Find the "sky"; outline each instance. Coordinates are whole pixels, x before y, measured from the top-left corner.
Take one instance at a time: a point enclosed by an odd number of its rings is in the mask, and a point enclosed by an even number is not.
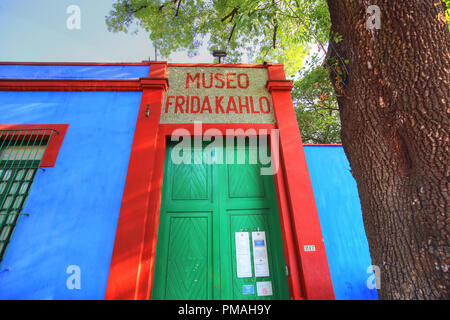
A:
[[[142,30],[136,34],[114,33],[107,30],[105,19],[112,7],[113,0],[0,0],[0,61],[41,62],[140,62],[144,60],[155,60],[155,51],[147,32]],[[205,47],[200,50],[200,54],[193,58],[189,58],[186,52],[178,52],[171,55],[167,61],[171,62],[200,63],[213,63],[213,57]],[[77,5],[80,9],[80,29],[68,29],[67,20],[74,21],[71,17],[74,12],[66,12],[70,5]],[[157,60],[162,60],[159,55]]]

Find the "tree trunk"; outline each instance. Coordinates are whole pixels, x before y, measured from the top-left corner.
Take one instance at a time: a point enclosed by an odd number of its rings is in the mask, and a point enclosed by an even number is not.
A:
[[[341,139],[359,190],[365,228],[373,264],[379,266],[381,279],[379,294],[380,299],[449,299],[448,249],[449,245],[449,219],[447,205],[448,191],[448,120],[450,92],[450,35],[445,18],[445,4],[438,0],[328,0],[333,32],[343,36],[343,40],[329,45],[329,56],[341,62],[348,59],[348,72],[341,83],[336,83],[333,71],[331,74],[337,91],[342,126]],[[381,16],[381,29],[367,29],[366,21],[371,16],[365,12],[369,5],[379,5]]]

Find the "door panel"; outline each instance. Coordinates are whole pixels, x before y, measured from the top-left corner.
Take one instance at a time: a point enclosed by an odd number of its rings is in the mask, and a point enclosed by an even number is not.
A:
[[[170,154],[173,149],[173,146],[169,146],[167,152],[165,166],[165,170],[167,173],[164,179],[170,181],[167,185],[165,191],[169,193],[168,199],[172,199],[173,201],[166,202],[168,206],[178,203],[184,203],[184,200],[192,200],[191,205],[199,204],[204,205],[204,201],[200,200],[210,200],[212,192],[212,171],[211,173],[212,166],[201,162],[203,149],[201,148],[193,148],[190,157],[190,163],[174,163],[171,158]]]
[[[174,173],[172,177],[172,199],[177,200],[203,200],[208,199],[209,192],[208,191],[209,179],[207,164],[182,164],[176,165],[172,164]]]
[[[210,280],[211,264],[210,231],[208,217],[198,217],[174,215],[170,217],[169,227],[170,231],[168,239],[167,269],[166,274],[167,281],[164,299],[208,299],[210,296],[212,284]]]
[[[228,181],[228,194],[230,198],[262,198],[265,196],[263,180],[260,174],[260,166],[255,164],[249,164],[245,165],[241,164],[235,164],[231,165],[227,165]]]
[[[212,235],[211,212],[166,212],[162,222],[165,227],[159,230],[155,269],[155,276],[154,281],[152,299],[178,300],[183,300],[212,299],[213,284],[212,281]]]
[[[270,300],[276,298],[280,298],[278,292],[274,289],[278,287],[274,283],[272,257],[271,252],[270,241],[267,241],[268,248],[269,270],[272,274],[268,277],[255,277],[255,270],[252,262],[252,277],[248,278],[237,278],[236,261],[236,257],[235,232],[249,232],[249,242],[251,254],[253,258],[252,237],[252,232],[255,232],[265,230],[266,235],[266,239],[270,239],[270,233],[268,225],[267,212],[266,210],[253,210],[254,212],[247,210],[238,211],[234,210],[230,212],[229,211],[231,228],[230,240],[231,244],[231,264],[230,266],[233,270],[233,294],[232,299],[247,300]],[[273,285],[273,296],[257,296],[256,282],[260,281],[272,281]],[[243,294],[243,286],[253,285],[254,294]]]

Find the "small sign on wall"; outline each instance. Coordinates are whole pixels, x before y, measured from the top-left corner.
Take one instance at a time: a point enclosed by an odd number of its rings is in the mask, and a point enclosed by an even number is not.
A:
[[[252,232],[253,251],[253,255],[255,272],[255,277],[267,277],[270,275],[269,271],[269,267],[267,251],[267,246],[265,232]]]
[[[272,286],[272,282],[270,281],[266,281],[262,282],[258,282],[256,283],[257,287],[257,296],[271,296],[273,295]]]
[[[312,252],[316,251],[315,245],[304,245],[304,251],[307,252]]]
[[[249,232],[236,232],[235,235],[236,257],[237,278],[247,278],[252,277],[252,272],[250,252],[249,236]]]
[[[253,295],[255,293],[254,290],[254,285],[243,285],[243,294],[246,295]]]

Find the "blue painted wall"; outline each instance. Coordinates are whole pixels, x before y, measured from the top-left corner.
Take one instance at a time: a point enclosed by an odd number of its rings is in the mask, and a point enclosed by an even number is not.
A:
[[[360,203],[356,183],[350,172],[350,167],[342,147],[328,146],[304,146],[307,163],[319,216],[322,231],[334,290],[336,299],[378,299],[376,289],[368,289],[367,280],[372,274],[367,273],[367,268],[372,264],[363,223]]]
[[[54,168],[39,169],[23,212],[30,215],[21,217],[0,269],[8,268],[10,271],[0,271],[0,299],[104,299],[111,257],[135,126],[142,93],[137,92],[4,92],[0,93],[0,124],[70,124]],[[66,285],[69,276],[66,272],[69,265],[78,265],[81,271],[81,290],[69,290]]]

